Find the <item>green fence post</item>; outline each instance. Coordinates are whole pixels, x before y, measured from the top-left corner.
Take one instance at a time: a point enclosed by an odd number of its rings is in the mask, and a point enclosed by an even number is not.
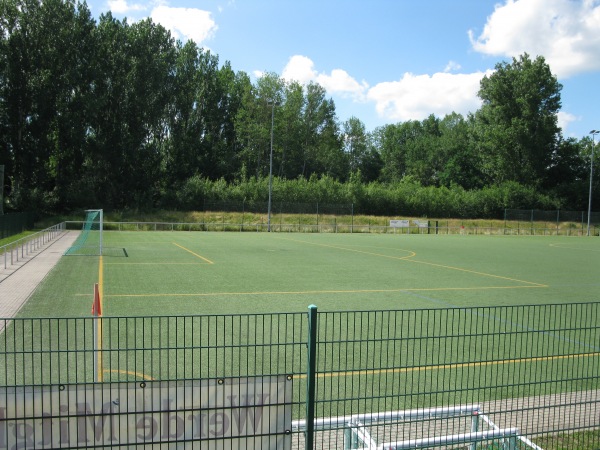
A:
[[[315,406],[315,396],[316,360],[317,328],[317,306],[310,304],[308,316],[308,338],[307,345],[308,349],[307,356],[307,381],[306,404],[306,418],[305,447],[308,450],[314,450],[314,428]]]

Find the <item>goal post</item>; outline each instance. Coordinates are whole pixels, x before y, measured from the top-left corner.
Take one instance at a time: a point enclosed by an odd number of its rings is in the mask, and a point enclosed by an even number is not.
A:
[[[103,245],[103,209],[96,209],[94,210],[86,210],[86,216],[81,232],[73,244],[65,253],[65,255],[87,255],[91,256],[98,255],[102,255]]]

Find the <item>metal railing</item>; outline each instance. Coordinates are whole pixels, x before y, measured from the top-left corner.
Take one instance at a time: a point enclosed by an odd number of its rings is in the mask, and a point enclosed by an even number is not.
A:
[[[14,266],[16,266],[29,259],[36,254],[50,242],[64,233],[67,224],[63,222],[27,236],[0,247],[0,268],[9,269]]]
[[[424,448],[455,444],[473,448],[581,448],[598,448],[600,444],[600,303],[371,311],[319,312],[312,306],[307,313],[129,317],[103,317],[100,344],[93,338],[93,318],[4,318],[0,345],[0,448],[65,448],[181,444],[205,440],[206,444],[253,448],[322,448]],[[232,430],[249,432],[257,441],[252,445],[236,442]],[[94,383],[94,359],[100,352],[104,383]]]

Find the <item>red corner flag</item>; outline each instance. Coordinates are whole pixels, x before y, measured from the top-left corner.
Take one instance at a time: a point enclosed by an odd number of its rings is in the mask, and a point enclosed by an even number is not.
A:
[[[91,311],[92,315],[98,317],[102,315],[100,298],[99,291],[98,283],[94,283],[94,298]]]

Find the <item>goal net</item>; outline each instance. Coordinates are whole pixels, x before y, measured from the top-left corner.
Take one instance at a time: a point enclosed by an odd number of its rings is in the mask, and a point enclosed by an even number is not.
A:
[[[102,251],[103,245],[102,241],[103,227],[103,210],[87,210],[85,220],[83,224],[82,230],[78,237],[70,248],[65,253],[65,255],[102,255]]]

